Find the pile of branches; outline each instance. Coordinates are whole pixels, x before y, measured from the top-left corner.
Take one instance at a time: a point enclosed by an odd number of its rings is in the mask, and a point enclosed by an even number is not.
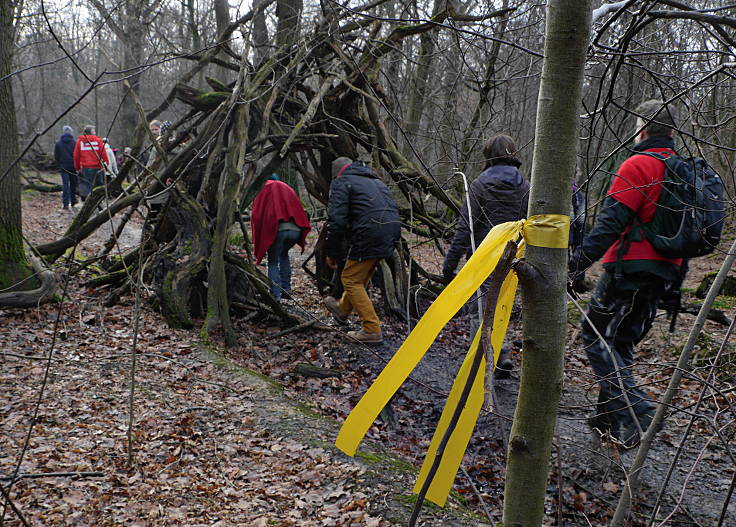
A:
[[[195,66],[183,76],[160,106],[147,115],[139,105],[140,120],[132,151],[115,179],[92,193],[62,239],[36,248],[51,262],[118,213],[124,214],[99,257],[105,261],[126,223],[136,211],[144,210],[146,218],[141,245],[120,258],[107,260],[106,273],[89,281],[90,286],[110,286],[109,304],[133,288],[145,285],[154,292],[160,309],[172,327],[192,327],[194,318],[204,317],[207,334],[221,323],[228,344],[236,342],[230,319],[231,312],[265,310],[293,323],[295,315],[284,311],[268,294],[268,280],[252,261],[229,252],[227,242],[232,224],[238,220],[247,246],[248,237],[241,215],[266,179],[286,162],[298,172],[310,196],[323,206],[327,204],[332,161],[338,157],[365,158],[401,193],[401,218],[414,234],[434,241],[448,233],[447,219],[459,210],[459,202],[444,191],[429,173],[402,154],[387,125],[389,102],[379,78],[382,57],[403,38],[433,28],[432,24],[396,27],[380,44],[361,36],[366,31],[375,36],[382,22],[370,20],[342,24],[335,13],[318,23],[312,36],[304,43],[283,48],[255,65],[228,49],[228,56],[238,61],[222,60],[215,49],[197,58]],[[405,317],[406,296],[414,289],[436,289],[442,278],[428,272],[412,259],[404,240],[396,256],[381,266],[381,283],[390,310]],[[175,99],[185,103],[190,110],[156,142],[145,124],[168,107]],[[228,84],[208,77],[209,91],[192,88],[191,80],[210,61],[237,74],[237,80]],[[334,272],[325,266],[321,236],[311,257],[315,269],[307,269],[323,292],[332,285]],[[442,217],[427,211],[425,196],[429,195],[445,209]],[[148,156],[141,147],[148,142],[155,150],[152,164],[139,161]],[[224,43],[243,18],[218,36]],[[123,182],[130,179],[134,182],[124,190]],[[166,201],[159,211],[153,203]]]

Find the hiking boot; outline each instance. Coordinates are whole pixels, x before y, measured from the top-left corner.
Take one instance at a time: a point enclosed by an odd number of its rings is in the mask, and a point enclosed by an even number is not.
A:
[[[367,332],[363,329],[355,331],[349,331],[347,334],[348,337],[359,342],[367,344],[380,344],[383,342],[382,333],[381,331],[375,332]]]
[[[612,434],[615,427],[613,422],[611,420],[607,415],[596,414],[588,418],[587,421],[588,426],[593,430],[599,433],[599,435]]]
[[[338,323],[343,324],[348,324],[348,316],[341,313],[338,300],[331,296],[326,296],[323,301],[325,306],[330,312]]]
[[[622,425],[618,439],[624,449],[631,449],[637,447],[639,444],[641,439],[638,428],[634,422],[626,425]],[[645,433],[651,424],[655,414],[655,410],[651,409],[644,414],[638,417],[639,423],[641,427],[642,433]],[[656,427],[656,432],[658,432],[663,428],[661,423]]]
[[[508,378],[510,374],[513,367],[513,363],[510,357],[510,352],[507,348],[502,348],[495,369],[495,377],[501,379]]]

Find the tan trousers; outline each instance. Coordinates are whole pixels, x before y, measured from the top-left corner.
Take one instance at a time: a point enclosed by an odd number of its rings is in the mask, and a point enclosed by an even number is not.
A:
[[[374,259],[358,261],[348,259],[340,278],[345,289],[339,303],[340,312],[348,316],[354,309],[362,321],[363,331],[371,333],[376,333],[380,331],[380,323],[372,303],[366,291],[366,287],[380,259]]]

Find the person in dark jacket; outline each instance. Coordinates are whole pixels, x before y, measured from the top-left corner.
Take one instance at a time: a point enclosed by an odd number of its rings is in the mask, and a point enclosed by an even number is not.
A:
[[[586,230],[586,205],[584,192],[573,182],[572,189],[571,206],[572,210],[568,249],[571,256],[581,246],[585,236]],[[585,293],[591,290],[593,287],[592,283],[587,280],[584,271],[576,274],[575,279],[569,283],[568,291],[574,295]]]
[[[60,172],[62,180],[62,197],[63,209],[67,210],[76,206],[77,182],[77,174],[74,165],[74,151],[76,141],[72,127],[64,125],[61,137],[55,144],[54,153],[54,157]]]
[[[326,264],[333,269],[337,269],[337,260],[343,252],[343,242],[347,241],[348,249],[345,266],[341,275],[344,291],[339,301],[330,295],[324,298],[326,307],[340,321],[345,321],[354,309],[362,321],[362,330],[349,332],[348,336],[355,340],[366,343],[377,344],[383,341],[379,320],[366,290],[366,286],[380,260],[391,255],[400,236],[400,224],[398,208],[388,188],[368,166],[361,162],[352,162],[349,158],[341,157],[333,162],[333,180],[330,187],[328,210],[326,250]]]
[[[530,185],[522,176],[518,169],[522,165],[516,156],[517,148],[512,138],[507,135],[499,134],[492,137],[485,142],[483,150],[486,166],[477,179],[471,183],[468,193],[470,212],[465,201],[449,250],[446,254],[443,266],[443,277],[448,281],[453,278],[460,259],[471,255],[474,247],[478,247],[493,226],[510,221],[517,221],[526,217]],[[497,371],[500,375],[508,374],[512,366],[508,347],[504,345],[499,356]],[[481,288],[481,299],[488,286],[484,284]],[[471,244],[471,221],[475,245]]]
[[[630,233],[635,222],[648,223],[655,213],[665,174],[665,163],[647,153],[657,153],[664,156],[675,155],[673,136],[674,119],[662,101],[651,100],[641,104],[635,112],[639,117],[636,128],[641,130],[632,154],[619,168],[593,228],[570,259],[569,268],[573,277],[602,257],[605,269],[593,293],[582,327],[582,340],[600,389],[596,412],[587,422],[594,429],[609,434],[626,448],[632,448],[639,444],[640,432],[646,431],[654,416],[655,404],[637,384],[633,374],[634,348],[651,329],[659,300],[680,277],[681,259],[664,257],[656,251],[645,237]]]

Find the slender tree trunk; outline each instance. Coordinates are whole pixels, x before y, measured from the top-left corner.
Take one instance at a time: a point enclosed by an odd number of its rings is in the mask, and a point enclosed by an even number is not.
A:
[[[232,325],[229,312],[228,285],[225,264],[225,252],[229,231],[238,201],[238,194],[243,182],[243,171],[246,146],[249,105],[240,104],[235,108],[229,148],[225,160],[225,169],[220,177],[217,193],[217,208],[215,228],[212,239],[212,249],[209,263],[207,305],[207,314],[202,332],[208,335],[217,327],[218,322],[222,324],[226,342],[229,347],[237,344],[237,338]],[[240,98],[244,79],[245,64],[241,64],[241,68],[232,97],[233,102]]]
[[[524,310],[523,321],[524,344],[519,396],[509,443],[503,522],[504,527],[530,527],[542,525],[544,516],[544,503],[551,449],[562,386],[563,357],[566,333],[566,271],[567,249],[527,246],[526,263],[520,269]],[[577,112],[581,95],[585,57],[591,22],[591,0],[551,0],[547,5],[546,35],[543,67],[537,114],[536,133],[529,205],[529,217],[540,214],[569,214],[578,127]]]
[[[226,29],[230,22],[229,9],[228,0],[214,0],[214,7],[216,22],[216,30],[218,36]],[[222,83],[227,84],[232,73],[226,68],[217,66],[215,75]],[[220,58],[226,59],[227,55],[224,51],[220,51]]]
[[[252,25],[252,43],[254,51],[255,60],[254,61],[255,66],[258,67],[267,56],[269,51],[269,34],[264,10],[260,10],[254,14]]]
[[[303,0],[277,0],[277,5],[276,12],[277,16],[276,43],[278,48],[289,47],[298,41],[301,14],[303,10]]]
[[[413,158],[410,143],[416,140],[424,109],[429,75],[432,68],[435,46],[436,31],[428,31],[420,34],[420,42],[419,55],[416,60],[417,63],[413,77],[412,87],[409,98],[406,131],[406,139],[403,154],[410,159]],[[446,5],[447,0],[434,0],[432,18]]]
[[[21,283],[32,274],[23,246],[21,215],[21,194],[20,165],[16,164],[5,174],[9,167],[19,155],[18,132],[12,86],[12,77],[5,77],[11,73],[13,66],[14,34],[14,2],[2,1],[0,5],[0,77],[5,79],[0,81],[0,127],[3,139],[0,143],[0,291],[8,289],[30,289],[37,284]]]

